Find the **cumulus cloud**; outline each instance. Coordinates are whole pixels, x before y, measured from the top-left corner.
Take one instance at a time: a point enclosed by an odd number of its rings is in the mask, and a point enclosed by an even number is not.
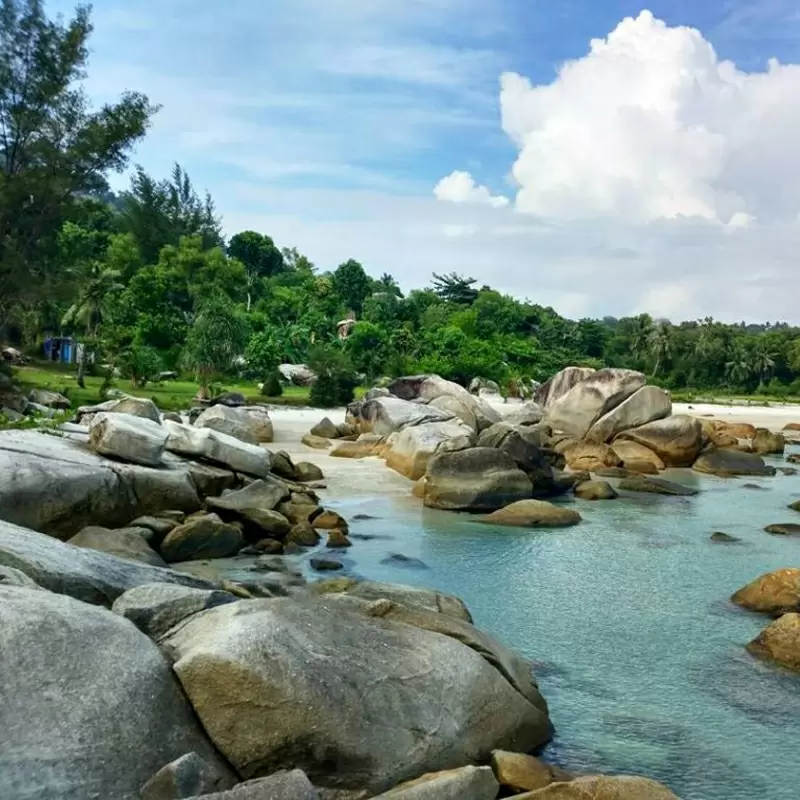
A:
[[[434,194],[437,199],[454,203],[466,203],[487,205],[497,208],[506,206],[510,203],[507,197],[492,194],[486,186],[477,184],[469,172],[456,170],[446,177],[442,178],[434,188]]]
[[[515,72],[501,76],[502,127],[520,150],[511,172],[518,186],[516,205],[520,211],[560,219],[607,217],[634,223],[693,216],[738,228],[756,221],[794,218],[800,210],[800,182],[786,179],[800,168],[800,66],[769,62],[766,72],[748,73],[719,58],[711,44],[694,28],[669,26],[645,10],[637,18],[626,18],[604,39],[592,40],[587,55],[564,64],[552,84],[535,85]]]

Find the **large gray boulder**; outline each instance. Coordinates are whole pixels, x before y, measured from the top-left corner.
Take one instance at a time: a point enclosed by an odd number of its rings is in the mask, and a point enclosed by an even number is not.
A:
[[[456,419],[451,421],[427,423],[408,427],[390,436],[387,442],[385,457],[388,466],[411,480],[417,480],[425,474],[429,462],[445,443],[460,450],[476,445],[476,437],[473,429]]]
[[[250,428],[243,416],[239,414],[239,409],[222,405],[215,405],[203,411],[194,422],[194,426],[200,428],[208,428],[227,435],[252,445],[258,445],[258,440]]]
[[[298,769],[280,771],[267,777],[243,782],[229,790],[196,796],[193,796],[187,800],[319,800],[319,795],[315,788],[303,771]]]
[[[592,376],[597,371],[591,368],[584,368],[571,366],[563,369],[537,388],[534,394],[534,402],[546,411],[550,406],[554,402],[571,390],[574,386]]]
[[[255,481],[242,489],[216,497],[207,499],[208,506],[215,511],[224,519],[243,523],[246,531],[263,536],[274,536],[281,538],[288,533],[290,526],[288,520],[275,509],[284,501],[289,499],[291,493],[286,484],[268,475],[264,480]]]
[[[544,411],[541,406],[534,402],[528,402],[513,409],[510,413],[503,415],[502,421],[512,426],[530,426],[538,424],[543,419]]]
[[[317,376],[310,368],[303,364],[280,364],[278,370],[284,379],[295,385],[302,386],[310,386],[316,381]]]
[[[741,475],[764,476],[772,476],[776,474],[776,467],[766,464],[762,458],[754,453],[747,453],[739,450],[723,448],[715,448],[701,454],[696,460],[691,468],[698,472],[722,476]]]
[[[196,753],[190,752],[164,766],[141,787],[140,800],[175,800],[203,795],[207,796],[212,792],[220,788],[219,773]]]
[[[424,481],[424,502],[426,506],[445,510],[492,511],[519,500],[532,497],[533,487],[530,478],[521,470],[510,456],[498,449],[485,447],[478,447],[460,451],[439,453],[430,461]]]
[[[527,700],[485,657],[450,637],[357,611],[334,597],[257,600],[223,606],[191,617],[161,640],[162,646],[174,661],[174,669],[207,732],[220,750],[246,779],[284,767],[301,768],[321,788],[378,793],[423,773],[487,760],[493,748],[503,747],[526,752],[546,742],[552,731],[546,714]]]
[[[642,373],[623,369],[601,369],[574,385],[569,391],[549,403],[543,420],[554,429],[579,439],[584,437],[595,423],[645,385],[646,378]]]
[[[0,796],[5,800],[83,800],[90,798],[138,799],[141,786],[165,763],[193,750],[216,769],[224,786],[233,783],[233,776],[215,752],[191,710],[166,660],[155,644],[122,617],[62,595],[16,587],[0,587],[0,626],[3,632],[3,646],[0,650],[0,704],[5,743],[0,749]]]
[[[239,407],[238,411],[240,416],[248,426],[251,432],[255,436],[257,443],[269,443],[273,441],[274,435],[274,427],[268,409],[262,406],[255,405]]]
[[[166,450],[193,459],[205,460],[228,467],[233,470],[257,477],[264,477],[269,473],[271,465],[271,455],[269,451],[257,445],[249,444],[219,431],[179,424],[166,420],[162,423],[168,434]]]
[[[658,456],[666,467],[691,467],[703,448],[702,426],[698,420],[688,415],[673,415],[664,419],[655,421],[639,427],[625,431],[619,435],[618,439],[634,441],[648,448]]]
[[[89,443],[93,450],[101,455],[146,466],[155,467],[160,466],[168,435],[160,423],[156,423],[149,419],[130,415],[103,412],[94,416],[89,426]]]
[[[132,621],[142,632],[155,639],[161,636],[184,619],[194,614],[222,605],[239,601],[237,597],[227,591],[217,590],[206,590],[164,583],[154,583],[141,585],[128,590],[118,597],[112,605],[112,611]]]
[[[67,539],[89,524],[118,529],[137,516],[170,509],[192,512],[201,506],[186,464],[176,461],[158,469],[111,461],[92,452],[83,444],[33,431],[1,431],[0,436],[0,519]]]
[[[68,595],[88,603],[109,605],[121,594],[132,587],[152,583],[168,583],[207,589],[216,588],[213,583],[168,569],[151,566],[90,549],[77,547],[45,535],[0,521],[0,565],[19,570],[41,586],[53,592]]]
[[[626,430],[644,425],[650,422],[668,417],[672,410],[671,396],[668,392],[658,387],[652,386],[644,386],[599,419],[593,424],[586,435],[587,440],[600,443],[610,442],[620,433]]]
[[[514,426],[506,422],[500,422],[483,431],[478,441],[478,446],[496,448],[509,456],[528,477],[532,484],[532,494],[536,496],[548,496],[557,493],[555,477],[547,449],[542,445],[543,437],[541,429],[530,426]]]
[[[359,431],[387,436],[406,427],[437,422],[445,422],[454,419],[453,413],[395,397],[394,396],[376,398],[351,405],[348,409],[348,419]]]
[[[61,410],[65,410],[71,408],[71,403],[69,399],[60,393],[42,389],[34,389],[29,392],[29,400],[34,404],[48,408]]]
[[[87,548],[111,554],[117,557],[141,562],[153,566],[167,568],[167,564],[150,546],[140,530],[132,529],[108,529],[97,526],[87,526],[69,540],[69,544],[78,547]]]
[[[427,774],[411,781],[406,782],[378,796],[374,800],[495,800],[500,787],[490,767],[465,766],[460,768]]]
[[[168,563],[209,559],[220,559],[236,555],[244,545],[244,539],[240,527],[223,522],[217,514],[210,513],[201,516],[190,518],[184,523],[176,527],[165,537],[160,546],[160,553]]]
[[[87,424],[93,415],[103,412],[108,413],[124,414],[150,420],[156,423],[161,421],[159,410],[153,401],[145,398],[127,396],[122,398],[110,400],[94,406],[83,406],[78,408],[76,412],[76,422]]]

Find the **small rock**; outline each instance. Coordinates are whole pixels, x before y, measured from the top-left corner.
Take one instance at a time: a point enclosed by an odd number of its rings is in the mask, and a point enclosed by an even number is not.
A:
[[[259,778],[241,783],[229,790],[200,797],[187,798],[190,800],[319,800],[319,795],[305,774],[299,768],[291,771],[282,771],[265,778]]]
[[[799,471],[795,468],[785,467],[776,467],[777,471],[786,476],[796,475]]]
[[[332,548],[347,548],[352,546],[352,542],[342,530],[334,529],[329,532],[327,540],[327,547]]]
[[[785,447],[785,437],[779,433],[774,433],[765,428],[757,428],[753,437],[751,444],[753,451],[758,454],[783,454]]]
[[[257,569],[270,572],[280,572],[287,573],[289,568],[284,560],[279,555],[266,555],[258,558],[256,562]]]
[[[578,512],[570,508],[555,505],[546,501],[538,500],[522,500],[511,504],[482,518],[484,522],[491,524],[520,527],[561,527],[575,525],[581,521],[581,517]]]
[[[155,535],[148,540],[150,544],[157,547],[166,535],[177,526],[178,522],[173,520],[150,516],[142,516],[132,521],[128,527],[138,527],[150,530]]]
[[[353,516],[353,520],[358,521],[362,521],[378,519],[378,518],[369,514],[361,513]]]
[[[400,553],[392,553],[381,560],[380,564],[412,569],[429,569],[428,565],[421,560],[416,558],[410,557]]]
[[[716,531],[710,537],[711,542],[725,543],[733,543],[740,542],[740,539],[724,532]]]
[[[310,435],[326,439],[335,439],[340,437],[340,432],[336,425],[327,417],[324,417],[321,421],[311,428]]]
[[[246,401],[245,396],[238,392],[226,392],[211,400],[210,406],[221,405],[233,408],[239,407],[245,405]]]
[[[796,453],[792,453],[794,454],[791,454],[786,457],[786,461],[790,462],[791,463],[800,463],[800,454]]]
[[[765,487],[757,484],[751,483],[744,483],[741,488],[751,490],[765,490]]]
[[[273,453],[271,469],[272,473],[287,480],[295,481],[295,466],[290,457],[285,451],[278,451]]]
[[[800,613],[787,613],[772,623],[747,645],[747,650],[756,657],[774,662],[789,669],[800,672]]]
[[[579,482],[574,488],[574,494],[581,499],[590,500],[606,500],[618,498],[618,493],[612,488],[610,484],[604,481],[590,481]]]
[[[283,553],[283,546],[281,542],[275,539],[269,538],[264,538],[255,543],[244,548],[240,551],[240,555],[276,555]]]
[[[237,554],[244,544],[241,530],[236,526],[224,523],[217,514],[211,513],[193,519],[173,529],[166,537],[160,547],[161,554],[167,562],[174,562],[206,559],[223,558]]]
[[[495,750],[492,754],[491,766],[500,785],[506,787],[515,792],[528,792],[548,786],[556,780],[552,767],[535,757],[530,755],[499,750]],[[562,779],[560,774],[557,778]]]
[[[134,529],[124,529],[112,530],[97,526],[87,526],[69,540],[69,543],[78,547],[101,551],[122,558],[137,561],[157,567],[167,567],[166,561],[153,550],[142,533]]]
[[[298,545],[302,547],[312,547],[317,545],[320,540],[320,536],[308,521],[301,522],[292,527],[286,539],[287,543]]]
[[[305,483],[322,480],[324,477],[322,470],[315,464],[308,462],[298,462],[295,466],[295,480],[302,483]]]
[[[800,611],[800,568],[787,568],[764,574],[746,586],[737,591],[731,598],[732,602],[750,610],[775,616],[790,612]]]
[[[796,501],[795,501],[788,506],[789,509],[800,512],[800,500]]]
[[[459,768],[424,775],[418,778],[399,785],[389,791],[372,799],[374,800],[494,800],[498,794],[499,785],[490,767],[467,766]]]
[[[699,490],[663,479],[637,476],[623,479],[619,484],[619,488],[627,491],[679,496],[692,496],[697,494]]]
[[[307,434],[302,437],[301,442],[308,447],[315,449],[326,449],[330,448],[332,444],[329,439],[309,434]]]
[[[319,571],[334,571],[343,569],[343,564],[339,561],[328,557],[318,556],[310,558],[310,564],[313,569]]]
[[[787,523],[783,524],[772,524],[765,527],[764,529],[768,534],[787,536],[796,536],[800,535],[800,524],[792,523]]]
[[[313,518],[313,526],[320,529],[333,530],[338,529],[348,534],[349,528],[347,521],[334,511],[324,510],[321,514]]]

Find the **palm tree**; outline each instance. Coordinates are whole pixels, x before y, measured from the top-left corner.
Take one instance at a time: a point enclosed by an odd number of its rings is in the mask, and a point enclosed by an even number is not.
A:
[[[649,348],[649,341],[654,329],[652,318],[647,314],[641,314],[631,320],[630,339],[631,337],[631,353],[635,358],[639,358],[646,354]]]
[[[79,279],[79,293],[77,299],[65,314],[62,320],[62,327],[70,328],[82,323],[85,327],[86,336],[96,336],[100,324],[107,314],[110,301],[115,293],[120,291],[125,287],[119,282],[120,274],[117,270],[105,268],[101,263],[94,261],[86,265]]]
[[[740,386],[746,382],[752,373],[751,364],[747,353],[739,343],[735,343],[731,351],[729,360],[725,363],[725,376],[731,386]]]
[[[653,371],[653,377],[657,376],[661,364],[671,356],[671,344],[669,328],[667,324],[661,323],[653,328],[648,337],[647,342],[650,354],[655,360]]]
[[[760,338],[752,354],[752,370],[759,378],[762,385],[771,374],[775,366],[775,354],[769,351],[767,342]]]

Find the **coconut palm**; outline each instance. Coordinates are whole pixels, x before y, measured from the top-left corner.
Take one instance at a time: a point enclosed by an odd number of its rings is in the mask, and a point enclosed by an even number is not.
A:
[[[763,340],[757,342],[751,357],[752,371],[758,376],[762,385],[770,376],[775,367],[775,354],[769,351],[768,344]]]
[[[746,351],[740,344],[735,343],[728,360],[725,365],[725,377],[731,386],[740,386],[746,382],[752,375],[752,371],[751,362]]]
[[[80,325],[85,326],[86,335],[96,337],[99,326],[108,312],[109,304],[114,294],[120,291],[124,288],[120,281],[120,273],[116,270],[106,268],[101,263],[94,261],[86,265],[78,279],[79,291],[77,300],[67,311],[62,320],[62,327],[71,328]]]
[[[661,365],[670,358],[672,350],[669,330],[667,325],[662,323],[654,327],[648,337],[647,341],[649,352],[655,361],[653,371],[653,376],[657,376]]]
[[[631,320],[630,341],[631,354],[636,358],[640,358],[648,352],[649,346],[649,341],[654,329],[652,318],[647,314],[641,314]]]

